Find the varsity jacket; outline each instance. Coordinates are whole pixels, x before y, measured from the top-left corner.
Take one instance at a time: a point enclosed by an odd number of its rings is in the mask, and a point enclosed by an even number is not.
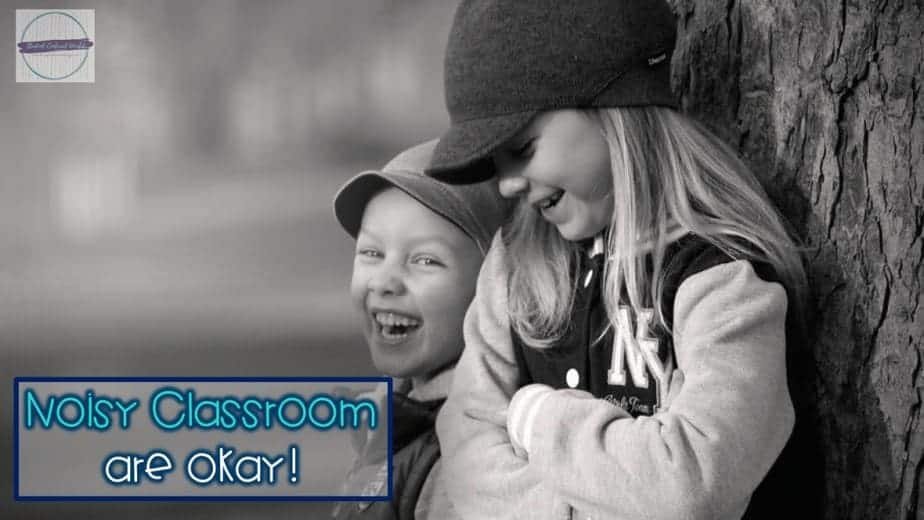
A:
[[[739,519],[744,514],[752,494],[780,454],[793,428],[794,412],[787,386],[785,324],[787,297],[782,285],[761,279],[750,262],[732,260],[694,240],[682,239],[669,250],[665,270],[681,274],[667,277],[665,296],[674,303],[666,311],[673,333],[653,327],[653,312],[635,316],[623,306],[613,329],[604,333],[607,319],[599,301],[599,265],[588,263],[581,274],[571,329],[564,340],[572,346],[538,351],[523,346],[512,333],[507,315],[507,256],[498,234],[482,266],[476,295],[465,321],[466,347],[458,364],[452,389],[436,423],[443,452],[443,475],[453,507],[463,518],[666,518]]]
[[[429,504],[420,502],[433,500],[433,495],[443,492],[437,479],[440,451],[434,427],[436,415],[445,398],[452,372],[449,368],[422,386],[416,387],[408,393],[396,390],[393,394],[392,408],[393,416],[393,499],[389,502],[368,502],[340,503],[335,507],[333,515],[336,519],[409,520],[428,517]],[[381,449],[385,443],[367,439],[358,447],[360,453],[344,487],[348,494],[360,496],[364,494],[380,495],[387,484],[387,459]],[[380,428],[376,433],[386,431]]]

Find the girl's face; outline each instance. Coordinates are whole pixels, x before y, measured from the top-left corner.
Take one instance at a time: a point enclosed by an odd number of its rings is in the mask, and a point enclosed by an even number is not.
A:
[[[475,242],[454,225],[399,189],[388,188],[375,195],[366,205],[357,238],[351,285],[351,296],[376,368],[389,376],[426,378],[458,357],[463,346],[462,325],[465,312],[474,294],[476,280],[482,257]]]
[[[525,128],[501,147],[493,157],[499,178],[500,195],[509,198],[521,196],[550,223],[555,225],[565,239],[575,241],[593,237],[609,225],[613,212],[612,175],[608,146],[598,124],[579,110],[568,109],[546,112],[539,115]]]

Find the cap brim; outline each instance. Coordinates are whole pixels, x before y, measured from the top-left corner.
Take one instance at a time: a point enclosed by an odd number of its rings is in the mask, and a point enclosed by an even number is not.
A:
[[[451,128],[441,137],[435,148],[431,162],[425,173],[429,176],[450,184],[468,184],[489,180],[495,174],[491,156],[498,147],[513,137],[528,124],[539,111],[527,111],[480,119],[476,119],[452,124]]]
[[[335,217],[347,233],[355,238],[358,233],[361,223],[363,211],[370,198],[377,192],[386,187],[394,184],[380,172],[374,171],[367,171],[356,175],[340,188],[334,198],[334,209]]]
[[[346,232],[355,238],[358,234],[366,206],[372,197],[385,188],[394,187],[406,193],[426,207],[457,225],[456,220],[446,214],[441,203],[445,197],[440,194],[449,193],[437,179],[429,178],[417,173],[397,170],[393,171],[384,171],[370,170],[358,174],[344,184],[334,197],[334,215]],[[463,229],[467,235],[470,231]]]

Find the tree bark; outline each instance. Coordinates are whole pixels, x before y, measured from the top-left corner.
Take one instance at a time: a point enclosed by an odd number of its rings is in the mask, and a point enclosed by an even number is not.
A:
[[[924,111],[924,4],[920,0],[876,1],[673,0],[679,31],[672,77],[685,109],[740,150],[804,242],[814,307],[811,342],[817,369],[812,383],[824,451],[826,481],[825,519],[924,519],[924,426],[920,417],[924,390],[924,306],[921,297],[924,245]]]

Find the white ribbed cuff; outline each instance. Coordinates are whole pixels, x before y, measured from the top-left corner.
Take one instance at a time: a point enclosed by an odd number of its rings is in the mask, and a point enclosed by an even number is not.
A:
[[[508,408],[507,423],[508,434],[513,445],[520,448],[529,455],[530,445],[534,425],[542,404],[555,391],[552,387],[541,384],[530,384],[519,389],[514,395]]]

